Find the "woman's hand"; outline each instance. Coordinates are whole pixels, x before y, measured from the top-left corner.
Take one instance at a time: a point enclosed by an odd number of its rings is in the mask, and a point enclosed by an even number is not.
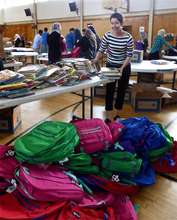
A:
[[[98,64],[100,62],[96,59],[92,59],[91,62],[94,64]]]
[[[98,60],[96,59],[92,59],[91,61],[92,63],[96,68],[98,72],[102,69],[101,68]]]
[[[122,65],[119,69],[119,73],[122,74],[123,70],[123,69]]]

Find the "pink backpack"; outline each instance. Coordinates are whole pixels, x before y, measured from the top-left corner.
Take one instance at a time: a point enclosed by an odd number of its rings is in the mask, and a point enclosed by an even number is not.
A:
[[[114,215],[114,211],[111,207],[107,207],[98,209],[94,209],[90,208],[80,207],[76,205],[75,206],[71,204],[68,204],[64,206],[64,207],[61,211],[57,219],[58,220],[104,220],[119,220],[121,219],[116,219]]]
[[[78,58],[80,55],[80,51],[81,51],[80,47],[76,47],[72,49],[74,50],[71,51],[71,57],[74,58]]]
[[[72,121],[76,128],[80,138],[80,143],[79,147],[81,152],[82,150],[87,153],[93,153],[107,149],[113,144],[113,141],[111,133],[109,128],[102,119],[85,119],[83,120],[78,120]]]
[[[11,187],[11,181],[14,177],[14,173],[16,168],[17,168],[18,164],[14,156],[14,152],[10,146],[4,145],[0,145],[0,189],[1,191],[6,190],[10,185]]]
[[[21,192],[25,197],[35,200],[42,201],[52,201],[67,200],[80,201],[84,195],[84,192],[77,182],[77,180],[75,176],[71,177],[71,175],[68,176],[65,172],[60,170],[57,166],[51,166],[46,169],[44,169],[35,165],[26,165],[24,166],[20,166],[15,175],[17,180],[18,185],[17,186],[17,190]]]
[[[85,196],[79,205],[80,207],[84,207],[97,209],[103,207],[112,207],[114,211],[115,217],[116,220],[137,220],[137,216],[131,201],[130,200],[128,196],[123,195],[119,194],[115,195],[110,193],[103,192],[105,193],[99,193],[95,194],[92,196]]]
[[[113,139],[114,143],[115,142],[119,139],[123,132],[125,128],[125,127],[121,122],[117,120],[113,121],[113,122],[108,119],[108,120],[105,121],[109,128],[111,132]]]
[[[118,195],[120,196],[116,196],[113,205],[112,203],[113,210],[114,208],[114,213],[116,217],[117,220],[138,220],[138,218],[132,203],[130,199],[128,199],[130,198],[124,195]]]

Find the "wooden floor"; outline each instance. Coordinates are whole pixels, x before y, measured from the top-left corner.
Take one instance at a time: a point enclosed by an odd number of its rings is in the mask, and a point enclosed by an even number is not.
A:
[[[140,209],[138,215],[140,220],[177,220],[177,181],[174,181],[177,179],[177,175],[173,175],[174,180],[170,180],[161,176],[157,176],[157,183],[150,187],[143,188],[140,193],[133,198],[134,202],[140,205]],[[0,134],[0,144],[4,144],[9,142],[19,135],[39,122],[46,119],[51,120],[55,120],[68,121],[71,119],[71,115],[72,107],[61,112],[59,111],[67,106],[75,102],[80,101],[79,97],[72,94],[66,94],[64,95],[50,98],[21,105],[22,117],[22,125],[16,130],[15,134]],[[159,113],[142,113],[140,114],[133,111],[131,106],[125,104],[125,105],[122,111],[118,113],[121,117],[126,118],[133,116],[141,116],[145,115],[155,122],[159,122],[166,126],[172,136],[177,140],[177,105],[173,105],[167,106]],[[107,115],[104,109],[104,100],[99,98],[94,98],[94,117],[105,118],[108,116],[114,117],[118,112],[113,111]],[[79,116],[81,111],[81,110],[79,107],[75,113]],[[88,106],[87,108],[87,114],[89,112]],[[89,114],[85,115],[89,118]]]

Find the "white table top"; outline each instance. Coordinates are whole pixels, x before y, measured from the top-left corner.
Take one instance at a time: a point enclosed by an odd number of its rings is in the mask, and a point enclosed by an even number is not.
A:
[[[111,81],[108,79],[100,79],[100,77],[96,76],[90,80],[86,80],[76,85],[72,86],[55,86],[44,89],[38,90],[36,90],[34,95],[23,97],[12,99],[4,98],[0,98],[0,109],[2,109],[26,103],[44,98],[45,98],[61,94],[66,93],[80,91],[80,90],[90,88],[106,83]]]
[[[47,53],[43,53],[37,56],[37,60],[42,61],[46,61],[47,63],[48,59],[48,54]]]
[[[38,53],[36,52],[11,52],[11,55],[14,56],[19,56],[32,57],[38,56]]]
[[[164,60],[160,60],[166,62],[167,62],[167,64],[163,64],[159,65],[160,64],[155,64],[151,63],[151,60],[144,60],[140,63],[131,63],[131,71],[134,72],[142,72],[146,73],[150,72],[148,73],[159,72],[165,72],[176,71],[177,69],[177,64],[176,64],[173,62],[168,61]]]
[[[171,56],[163,55],[162,57],[167,60],[176,61],[177,61],[177,56]]]
[[[6,63],[2,64],[4,65],[4,68],[17,67],[21,67],[23,64],[23,62],[13,61],[15,62]]]
[[[4,51],[9,52],[15,51],[17,52],[21,51],[19,52],[33,52],[34,51],[33,48],[17,47],[6,47],[5,46]]]
[[[46,61],[47,63],[48,59],[48,53],[41,53],[43,54],[39,54],[37,58],[38,61]],[[74,58],[63,58],[61,59],[69,62],[74,60]],[[75,58],[77,60],[82,58]],[[67,54],[65,53],[61,54],[63,55]],[[69,54],[70,54],[70,52],[66,53]]]

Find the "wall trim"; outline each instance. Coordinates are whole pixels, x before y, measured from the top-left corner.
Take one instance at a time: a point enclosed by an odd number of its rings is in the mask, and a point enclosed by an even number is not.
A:
[[[61,22],[80,21],[80,17],[79,16],[77,17],[62,18],[44,19],[38,19],[38,24],[48,23],[52,23],[58,21],[56,22]],[[149,11],[143,11],[139,12],[133,12],[125,13],[123,14],[125,18],[134,17],[149,16]],[[84,16],[84,20],[100,20],[107,19],[109,18],[111,13],[106,13],[108,14],[103,14],[94,16],[90,15],[88,16]],[[177,9],[167,9],[169,10],[161,9],[163,10],[158,10],[154,11],[154,15],[169,14],[177,13]],[[10,25],[27,24],[33,24],[33,21],[31,20],[27,21],[23,21],[13,22],[6,22],[2,25]]]

